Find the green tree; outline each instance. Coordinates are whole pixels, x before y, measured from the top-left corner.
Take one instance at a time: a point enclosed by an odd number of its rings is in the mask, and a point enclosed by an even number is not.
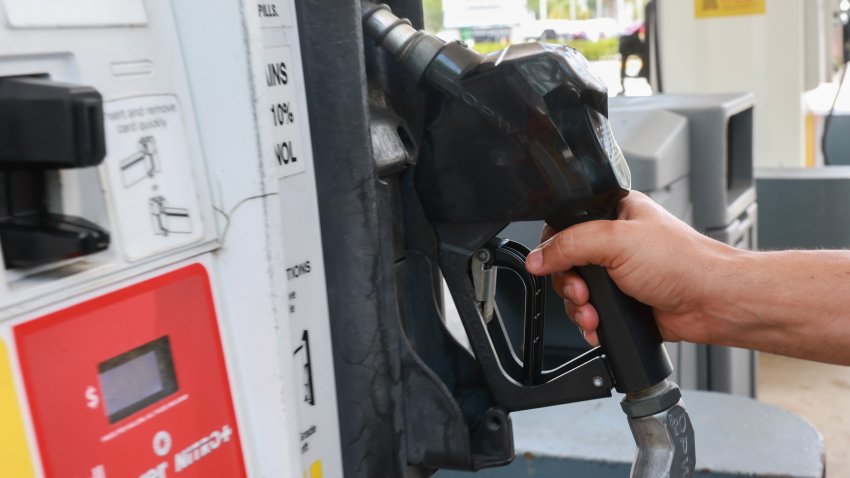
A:
[[[548,18],[565,19],[571,19],[571,2],[576,0],[548,0],[547,5]],[[578,19],[585,19],[590,17],[590,12],[579,5],[577,5],[577,10],[576,15]]]
[[[535,18],[539,18],[540,2],[542,0],[527,0],[527,10],[533,13],[535,17]]]
[[[443,29],[443,15],[442,0],[423,0],[424,22],[425,29],[430,32],[435,33]]]

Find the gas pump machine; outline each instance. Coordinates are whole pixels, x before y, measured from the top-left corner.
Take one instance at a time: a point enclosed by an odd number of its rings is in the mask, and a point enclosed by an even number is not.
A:
[[[296,21],[292,2],[224,2],[149,0],[0,1],[0,423],[0,477],[136,478],[282,476],[343,476],[320,233]]]

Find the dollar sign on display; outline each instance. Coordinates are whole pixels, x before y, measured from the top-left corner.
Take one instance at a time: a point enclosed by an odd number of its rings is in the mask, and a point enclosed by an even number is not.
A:
[[[95,409],[98,407],[100,400],[95,387],[90,386],[85,389],[86,406],[91,409]]]

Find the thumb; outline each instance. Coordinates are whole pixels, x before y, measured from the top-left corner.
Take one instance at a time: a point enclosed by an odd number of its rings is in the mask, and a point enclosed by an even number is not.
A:
[[[616,254],[616,247],[619,242],[615,233],[618,221],[599,220],[578,224],[570,227],[560,232],[542,244],[528,255],[526,262],[527,270],[533,274],[541,276],[570,269],[574,267],[592,264],[608,267]]]

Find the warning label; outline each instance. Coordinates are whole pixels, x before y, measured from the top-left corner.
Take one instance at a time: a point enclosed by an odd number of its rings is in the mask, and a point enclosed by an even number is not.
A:
[[[124,251],[128,260],[134,261],[199,240],[203,234],[188,147],[178,101],[174,95],[150,95],[111,101],[104,103],[105,124],[108,155],[105,162]]]
[[[264,48],[265,68],[265,80],[268,91],[269,104],[264,111],[260,112],[260,118],[271,125],[271,139],[266,142],[264,154],[269,155],[273,163],[278,166],[278,177],[282,178],[305,171],[305,159],[301,154],[302,150],[299,125],[302,120],[300,113],[296,109],[294,76],[292,72],[292,62],[290,48],[283,47]]]
[[[766,4],[765,0],[695,0],[695,12],[696,18],[708,18],[745,15],[762,15],[766,13]]]

